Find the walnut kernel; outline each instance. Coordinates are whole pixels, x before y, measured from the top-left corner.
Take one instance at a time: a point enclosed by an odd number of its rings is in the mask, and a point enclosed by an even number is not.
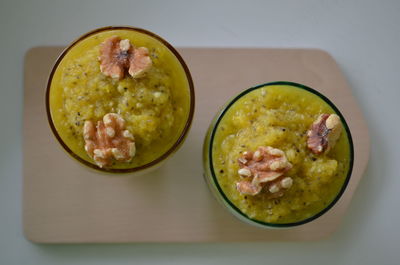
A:
[[[124,78],[126,69],[128,73],[134,78],[140,77],[152,67],[152,62],[147,48],[143,47],[137,48],[130,44],[130,41],[127,39],[122,40],[117,36],[113,36],[103,42],[100,47],[100,69],[103,74],[111,77],[116,79],[120,79]]]
[[[307,147],[315,154],[321,154],[328,151],[335,145],[337,141],[340,136],[342,128],[341,122],[339,116],[335,114],[322,114],[312,123],[311,127],[307,133],[308,138],[307,141]]]
[[[102,121],[98,121],[96,127],[92,121],[85,121],[83,129],[83,134],[85,142],[85,149],[87,153],[96,163],[100,167],[107,167],[111,165],[113,159],[118,161],[127,162],[131,161],[134,156],[136,151],[134,139],[133,135],[129,131],[125,129],[125,121],[119,114],[109,113],[103,117]]]
[[[242,154],[238,159],[239,167],[238,174],[244,179],[236,183],[236,188],[240,193],[250,195],[257,195],[265,187],[271,198],[277,195],[282,196],[284,190],[289,188],[292,184],[292,179],[283,175],[293,167],[287,159],[283,151],[269,146],[265,147],[261,145],[255,152],[247,151]]]

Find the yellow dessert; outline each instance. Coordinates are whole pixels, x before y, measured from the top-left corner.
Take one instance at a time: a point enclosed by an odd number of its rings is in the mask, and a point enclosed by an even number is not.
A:
[[[113,161],[108,167],[118,169],[133,168],[148,164],[166,153],[178,140],[181,136],[190,115],[191,107],[191,97],[190,84],[186,73],[181,63],[169,48],[156,38],[142,32],[126,29],[113,29],[94,33],[80,40],[69,49],[56,68],[52,77],[49,89],[49,106],[52,121],[57,132],[64,143],[75,155],[88,162],[95,164],[92,157],[85,151],[85,142],[83,132],[85,122],[89,122],[95,125],[104,118],[106,114],[116,114],[124,120],[124,129],[126,134],[132,135],[133,142],[136,146],[131,160],[123,161]],[[113,38],[117,38],[120,46],[124,49],[123,45],[130,45],[132,53],[132,59],[134,52],[137,59],[141,55],[146,56],[147,61],[136,61],[130,63],[129,73],[120,72],[116,75],[113,66],[103,58],[101,52],[106,42]],[[119,71],[126,71],[122,67]]]
[[[335,130],[329,129],[330,123],[341,121],[332,119],[328,120],[328,132],[335,132],[329,145],[326,139],[314,139],[311,130],[317,128],[317,122],[330,116],[338,118],[333,109],[320,97],[306,90],[288,85],[271,85],[254,89],[240,98],[230,106],[216,126],[211,148],[212,166],[219,186],[228,200],[245,215],[254,220],[270,223],[283,224],[299,222],[316,215],[328,206],[338,195],[346,180],[351,162],[351,153],[349,139],[347,131],[343,129],[340,134]],[[251,186],[255,179],[257,184],[262,182],[261,177],[266,179],[264,186]],[[272,165],[262,172],[262,163]],[[323,143],[325,147],[312,145]],[[258,158],[260,156],[269,157],[268,159]]]

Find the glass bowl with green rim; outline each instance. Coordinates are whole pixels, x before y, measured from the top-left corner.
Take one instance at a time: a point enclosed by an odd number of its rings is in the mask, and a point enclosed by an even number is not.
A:
[[[319,92],[307,86],[292,82],[280,81],[260,85],[247,89],[228,101],[216,115],[212,121],[206,134],[203,147],[203,156],[204,178],[215,198],[220,202],[222,206],[239,219],[248,224],[264,228],[289,228],[311,222],[325,213],[334,206],[344,192],[350,179],[353,167],[354,151],[350,130],[343,116],[335,105],[326,97]],[[237,160],[244,151],[253,151],[260,146],[269,146],[283,150],[293,167],[286,174],[294,180],[291,188],[287,189],[282,197],[273,199],[266,197],[265,192],[252,196],[239,193],[236,188],[236,182],[241,180],[237,172],[239,168]],[[307,131],[315,119],[322,113],[337,114],[340,118],[343,129],[336,145],[328,152],[318,155],[311,153],[306,147]]]
[[[93,30],[83,35],[74,41],[64,49],[57,59],[51,71],[48,79],[45,100],[48,121],[54,136],[64,150],[73,158],[81,164],[104,173],[141,173],[148,172],[158,167],[178,149],[184,141],[191,126],[194,113],[195,97],[193,81],[189,69],[181,56],[174,47],[161,37],[147,30],[126,26],[110,26]],[[130,163],[114,162],[110,167],[99,167],[87,154],[84,149],[84,143],[82,131],[85,120],[96,122],[102,118],[106,113],[119,113],[125,119],[127,127],[135,137],[136,149],[136,154]],[[119,80],[102,75],[99,62],[100,44],[105,40],[117,35],[121,39],[128,39],[134,47],[147,47],[152,61],[152,66],[145,76],[135,79],[126,74],[124,78]]]

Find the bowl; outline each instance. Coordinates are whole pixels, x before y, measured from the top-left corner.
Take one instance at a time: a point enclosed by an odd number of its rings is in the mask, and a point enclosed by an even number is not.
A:
[[[307,86],[292,82],[280,81],[258,85],[245,90],[226,103],[213,119],[206,134],[203,147],[203,164],[205,181],[214,196],[226,210],[247,224],[264,228],[288,228],[308,223],[321,216],[334,206],[344,192],[351,177],[354,155],[352,137],[348,126],[343,116],[335,105],[326,97],[319,92]],[[330,140],[323,151],[314,149],[309,140],[312,136],[308,134],[322,113],[338,121],[335,128],[330,130],[326,137]],[[332,136],[337,128],[342,128],[336,144]],[[272,167],[272,161],[281,161],[280,167]],[[260,166],[267,166],[262,171]]]
[[[111,26],[93,30],[81,36],[65,48],[56,61],[51,71],[47,84],[45,100],[47,116],[50,127],[56,139],[64,150],[79,163],[102,172],[113,173],[131,173],[146,172],[157,167],[180,148],[190,128],[194,112],[195,96],[192,78],[188,68],[183,59],[173,46],[159,36],[147,30],[126,26]],[[112,126],[109,136],[115,137],[104,139],[107,118]],[[110,113],[109,117],[113,117],[113,123],[105,116]]]

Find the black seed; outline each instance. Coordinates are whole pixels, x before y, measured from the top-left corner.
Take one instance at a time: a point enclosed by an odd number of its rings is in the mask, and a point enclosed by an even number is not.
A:
[[[77,115],[80,116],[80,112],[77,112]]]
[[[221,169],[220,172],[221,174],[224,173],[224,170]]]
[[[317,159],[313,157],[312,156],[312,161],[316,161]]]

